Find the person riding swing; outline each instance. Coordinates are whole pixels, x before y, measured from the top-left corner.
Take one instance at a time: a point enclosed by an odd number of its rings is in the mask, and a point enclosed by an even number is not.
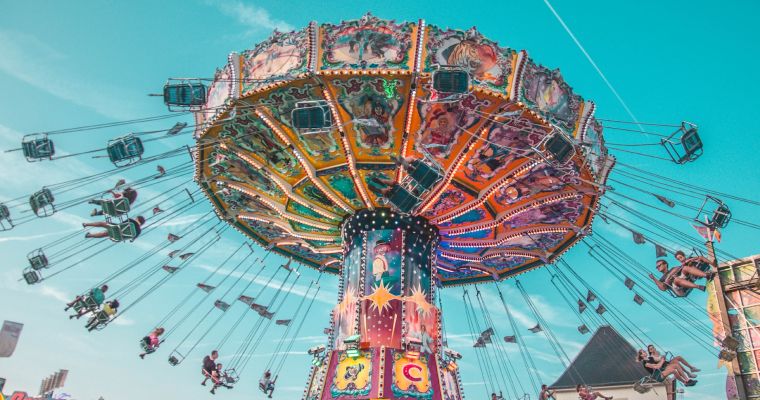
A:
[[[263,375],[259,382],[259,388],[263,393],[268,394],[268,398],[272,398],[272,395],[275,388],[276,378],[272,379],[271,376],[271,372],[268,370],[266,370]]]

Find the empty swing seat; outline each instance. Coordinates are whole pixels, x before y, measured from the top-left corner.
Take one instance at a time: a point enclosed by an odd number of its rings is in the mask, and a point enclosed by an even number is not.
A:
[[[412,163],[414,168],[410,174],[411,178],[415,180],[424,190],[429,190],[441,179],[441,174],[429,164],[415,159]]]
[[[51,159],[55,153],[54,143],[48,138],[46,134],[36,134],[34,135],[26,135],[22,140],[22,151],[27,160],[31,162],[35,161],[39,161],[46,158]]]
[[[43,253],[42,249],[38,249],[29,253],[27,256],[31,268],[35,270],[39,270],[47,267],[49,263],[47,258],[45,254]]]
[[[695,160],[702,155],[703,145],[696,125],[687,123],[683,123],[679,129],[668,137],[660,141],[665,148],[672,160],[678,164],[682,164]]]
[[[138,229],[133,221],[129,220],[125,222],[108,224],[106,227],[107,232],[110,239],[115,242],[120,242],[128,240],[133,241],[137,237],[138,233]]]
[[[179,364],[180,362],[178,358],[172,355],[168,358],[168,363],[173,366],[175,366]]]
[[[22,275],[27,284],[31,285],[36,283],[42,280],[40,273],[35,270],[29,268],[25,270],[24,271]]]
[[[169,107],[196,108],[201,107],[205,104],[207,95],[207,87],[198,81],[191,81],[179,80],[177,81],[171,81],[166,84],[163,89],[163,95],[164,103]]]
[[[402,213],[408,214],[419,204],[420,200],[409,191],[403,187],[399,185],[394,185],[390,192],[388,196],[388,201],[392,204]]]
[[[331,129],[332,125],[332,120],[331,111],[326,101],[305,101],[297,103],[295,108],[291,111],[291,118],[293,127],[299,130],[307,133],[311,132],[315,133]]]
[[[42,217],[51,215],[56,211],[53,204],[55,199],[50,190],[44,187],[43,189],[31,195],[29,201],[30,206],[32,210],[37,216]]]
[[[13,224],[10,215],[10,211],[6,205],[0,203],[0,231],[9,230],[13,228]]]
[[[572,142],[563,135],[558,133],[550,137],[545,144],[545,150],[554,160],[560,164],[565,164],[573,157],[574,153]]]
[[[142,155],[144,152],[144,148],[141,139],[131,134],[126,136],[115,139],[109,141],[106,149],[109,158],[112,163],[118,167],[132,164],[140,160]]]
[[[446,94],[463,94],[468,92],[470,82],[469,75],[464,69],[450,68],[445,69],[441,69],[434,72],[432,77],[434,90]]]

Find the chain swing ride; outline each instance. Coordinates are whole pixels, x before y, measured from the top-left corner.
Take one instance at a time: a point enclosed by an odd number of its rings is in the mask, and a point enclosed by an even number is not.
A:
[[[88,330],[103,329],[185,270],[233,227],[245,241],[171,307],[140,343],[145,356],[170,343],[169,365],[181,366],[206,337],[218,337],[217,352],[235,355],[225,363],[203,371],[214,387],[235,388],[263,339],[279,328],[275,354],[265,365],[259,388],[270,396],[320,290],[338,294],[323,344],[307,350],[313,359],[303,399],[463,399],[457,350],[448,348],[440,290],[466,284],[462,298],[480,372],[494,398],[528,399],[536,395],[541,381],[535,361],[523,338],[529,330],[518,325],[510,310],[520,295],[536,322],[530,333],[543,333],[560,363],[573,372],[573,362],[552,327],[518,279],[514,288],[498,282],[526,273],[544,274],[571,311],[581,335],[611,325],[624,332],[643,348],[655,342],[562,257],[579,242],[598,266],[632,291],[636,304],[679,319],[672,325],[712,354],[712,327],[689,312],[702,308],[687,297],[692,290],[704,290],[717,262],[734,257],[717,249],[706,257],[696,253],[684,259],[677,278],[662,257],[704,245],[702,241],[630,205],[690,221],[712,237],[731,222],[757,230],[760,225],[734,218],[722,199],[758,206],[759,202],[683,182],[619,161],[609,153],[618,152],[680,164],[695,162],[704,150],[695,123],[649,124],[597,118],[595,103],[576,94],[560,73],[537,64],[526,52],[502,47],[474,30],[445,29],[420,21],[399,23],[368,15],[338,24],[311,24],[298,31],[279,33],[241,53],[233,53],[212,78],[168,79],[161,95],[172,114],[25,135],[18,150],[31,163],[86,155],[107,158],[115,167],[93,175],[45,186],[36,193],[0,203],[0,230],[5,231],[88,203],[95,204],[86,238],[77,230],[29,252],[21,277],[30,285],[49,280],[122,243],[136,241],[192,211],[207,209],[198,218],[115,270],[72,301],[73,318],[89,315]],[[62,154],[54,143],[70,133],[171,121],[171,128],[129,133],[109,140],[104,148]],[[662,279],[653,278],[652,264],[629,257],[609,238],[591,234],[595,218],[630,231],[637,244],[654,244]],[[194,142],[152,156],[150,142],[191,135]],[[102,182],[148,166],[158,172],[104,190]],[[658,137],[656,143],[606,143],[604,130],[631,137]],[[319,270],[319,275],[290,303],[303,266]],[[634,388],[643,393],[669,377],[639,369],[643,379]],[[137,191],[153,187],[164,190],[151,198],[138,200]],[[337,288],[321,282],[323,273],[338,275]],[[498,295],[495,307],[481,291],[493,286]],[[492,315],[503,312],[510,324],[498,327]],[[217,329],[224,318],[235,321],[227,332]],[[266,249],[266,255],[255,257],[250,242]],[[506,348],[516,345],[521,356],[509,358]],[[727,337],[721,352],[736,350]],[[239,336],[241,344],[233,350],[230,339]],[[193,116],[192,125],[175,119]],[[691,387],[695,380],[674,378]],[[289,259],[282,265],[272,255]],[[212,210],[199,200],[206,197]]]

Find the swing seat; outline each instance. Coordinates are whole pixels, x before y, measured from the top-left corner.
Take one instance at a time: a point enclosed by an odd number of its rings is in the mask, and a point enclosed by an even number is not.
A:
[[[118,217],[127,214],[130,210],[130,204],[129,199],[121,197],[123,198],[104,200],[101,204],[101,209],[104,215],[108,217]]]
[[[100,330],[104,329],[107,325],[111,318],[106,312],[102,311],[98,311],[95,315],[96,320],[96,324],[91,330],[93,329]]]
[[[410,174],[410,177],[420,185],[425,191],[429,190],[441,179],[442,175],[439,171],[432,166],[424,162],[417,160],[413,161],[414,169]]]
[[[168,107],[170,111],[182,111],[190,109],[199,109],[205,104],[207,95],[207,87],[197,79],[171,79],[164,85],[163,92],[163,96],[164,102]]]
[[[235,369],[234,368],[230,368],[224,371],[224,378],[225,382],[229,385],[233,385],[239,381],[239,375]]]
[[[312,134],[331,131],[332,125],[332,116],[330,108],[326,101],[322,100],[318,101],[303,101],[296,103],[296,107],[291,112],[291,119],[293,127],[303,134]]]
[[[151,346],[150,346],[149,342],[147,342],[143,339],[142,338],[139,342],[141,348],[145,353],[150,354],[156,351],[156,348]]]
[[[168,358],[168,362],[171,366],[175,366],[179,364],[180,362],[178,358],[173,355],[172,355]]]
[[[1,203],[0,204],[0,231],[4,231],[12,229],[14,225],[10,217],[10,212],[7,206]]]
[[[48,138],[46,134],[33,134],[24,136],[22,140],[22,151],[28,162],[40,161],[46,158],[52,160],[53,155],[55,154],[55,150],[53,142]]]
[[[563,165],[570,161],[575,154],[572,142],[561,133],[555,133],[545,142],[544,149],[553,160],[562,165]]]
[[[36,192],[30,196],[29,203],[32,210],[38,217],[45,217],[51,215],[55,212],[54,201],[54,197],[49,189],[44,188],[37,192]]]
[[[22,274],[23,278],[26,282],[27,284],[31,285],[36,283],[42,280],[42,277],[39,272],[30,268],[27,268]]]
[[[697,126],[686,122],[684,122],[678,130],[666,138],[661,140],[661,144],[666,150],[668,154],[675,163],[682,164],[695,160],[701,156],[703,152],[703,145],[698,133]]]
[[[656,371],[652,375],[641,378],[638,382],[634,383],[633,388],[637,393],[643,394],[649,392],[653,388],[654,384],[664,382],[665,379],[661,376],[660,371]]]
[[[420,200],[405,188],[399,185],[394,185],[388,196],[388,201],[397,208],[398,211],[404,214],[409,214],[420,202]]]
[[[676,288],[671,286],[669,291],[673,296],[678,298],[681,297],[687,297],[693,290],[693,288]],[[708,272],[711,268],[710,264],[703,262],[695,262],[688,265],[698,269],[703,272]],[[700,278],[692,278],[686,279],[692,282],[694,282]]]
[[[120,167],[130,165],[141,160],[141,157],[144,152],[144,148],[141,139],[131,134],[126,136],[110,140],[107,145],[107,153],[110,160],[115,166]]]
[[[35,270],[39,270],[48,267],[49,263],[47,258],[41,249],[37,249],[37,250],[30,252],[27,256],[31,268]]]
[[[92,296],[87,295],[73,305],[72,307],[78,314],[82,310],[86,310],[91,311],[97,309],[99,305]]]
[[[125,222],[108,224],[106,227],[107,232],[110,239],[115,242],[120,242],[128,240],[131,242],[137,237],[137,228],[133,221],[127,221]]]
[[[433,72],[432,79],[432,84],[433,90],[446,95],[460,95],[468,93],[470,82],[470,77],[468,72],[461,68],[449,66],[447,67],[443,67]]]

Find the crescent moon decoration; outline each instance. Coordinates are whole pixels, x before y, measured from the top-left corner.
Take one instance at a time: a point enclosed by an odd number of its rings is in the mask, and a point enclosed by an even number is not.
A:
[[[405,366],[404,366],[402,370],[402,372],[405,378],[412,382],[418,382],[422,381],[422,379],[419,375],[419,373],[416,377],[411,374],[411,370],[414,369],[421,372],[422,368],[418,365],[414,364],[409,364]]]

